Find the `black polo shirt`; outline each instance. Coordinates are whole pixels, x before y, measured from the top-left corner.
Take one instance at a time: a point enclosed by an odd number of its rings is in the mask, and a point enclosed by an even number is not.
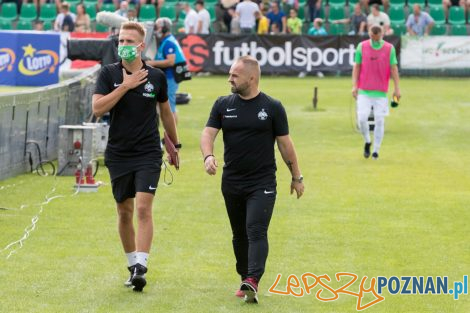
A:
[[[218,98],[213,107],[206,126],[221,129],[223,133],[224,149],[224,162],[223,181],[232,182],[244,185],[275,182],[275,176],[276,168],[274,146],[276,136],[289,135],[288,123],[285,109],[279,101],[270,97],[261,91],[256,97],[246,101],[235,94]]]
[[[108,142],[105,154],[105,163],[110,169],[112,179],[138,169],[153,169],[160,168],[162,154],[158,129],[158,123],[157,102],[164,102],[168,100],[166,79],[164,74],[161,70],[148,66],[144,63],[142,68],[146,68],[148,72],[147,81],[135,88],[128,91],[116,104],[110,111],[110,125]],[[107,65],[102,68],[96,83],[95,94],[105,95],[110,93],[123,82],[122,66],[121,62]]]

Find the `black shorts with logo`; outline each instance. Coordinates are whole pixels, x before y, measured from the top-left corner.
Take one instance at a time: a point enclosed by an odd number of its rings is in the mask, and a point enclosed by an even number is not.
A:
[[[137,192],[144,192],[148,193],[155,194],[160,176],[160,169],[153,169],[151,170],[137,170],[115,178],[111,182],[113,195],[117,203],[121,203],[130,198],[134,198]]]

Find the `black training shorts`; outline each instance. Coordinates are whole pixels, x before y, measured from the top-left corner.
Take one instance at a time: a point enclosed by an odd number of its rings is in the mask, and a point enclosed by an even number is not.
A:
[[[117,203],[124,202],[126,199],[135,197],[136,192],[144,192],[148,193],[155,194],[160,176],[160,169],[156,170],[139,170],[131,172],[122,176],[117,177],[111,181],[112,185],[112,189],[113,195]]]

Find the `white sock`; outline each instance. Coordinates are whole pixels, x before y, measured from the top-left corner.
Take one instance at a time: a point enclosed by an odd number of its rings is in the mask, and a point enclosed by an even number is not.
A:
[[[137,263],[138,263],[146,267],[147,267],[148,257],[149,257],[149,253],[141,252],[137,252]]]
[[[128,265],[129,267],[135,265],[137,262],[137,253],[135,250],[134,252],[126,253],[126,256],[128,261]]]
[[[379,153],[380,148],[384,135],[384,122],[385,118],[383,117],[375,117],[374,139],[374,146],[373,151],[377,153]]]

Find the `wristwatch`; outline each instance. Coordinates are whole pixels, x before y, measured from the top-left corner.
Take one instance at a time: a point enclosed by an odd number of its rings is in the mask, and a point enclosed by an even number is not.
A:
[[[182,148],[182,144],[180,143],[176,144],[175,145],[176,150],[177,149],[181,149]]]
[[[298,178],[292,177],[292,182],[301,183],[303,183],[303,177],[301,174]]]

